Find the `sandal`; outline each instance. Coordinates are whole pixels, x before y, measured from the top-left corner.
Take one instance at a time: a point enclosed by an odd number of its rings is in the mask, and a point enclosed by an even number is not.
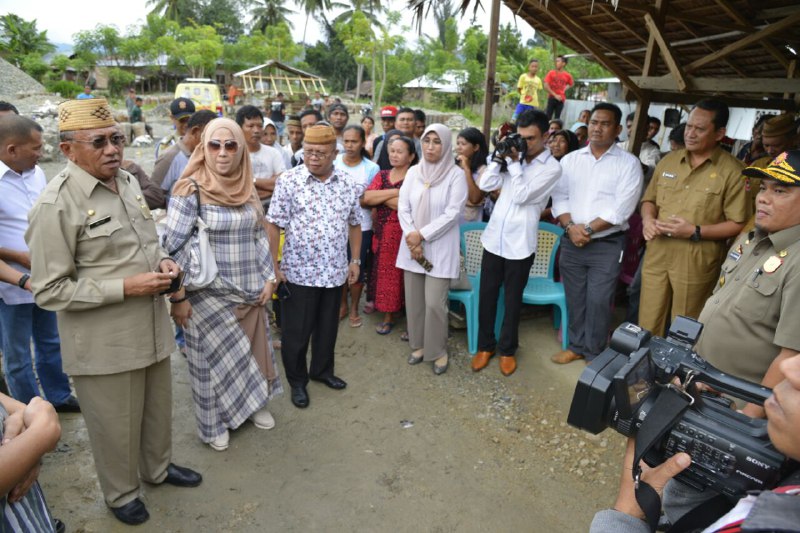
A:
[[[403,331],[400,336],[400,340],[403,341],[408,342],[409,340],[409,336],[407,331]]]
[[[348,311],[345,307],[344,310],[340,309],[339,316],[339,320],[342,321],[346,318],[348,317]]]
[[[381,335],[388,335],[392,331],[394,324],[395,323],[389,322],[385,322],[381,324],[376,328],[376,332]]]
[[[362,320],[361,316],[358,316],[354,317],[349,317],[350,325],[351,328],[357,328],[362,326]]]

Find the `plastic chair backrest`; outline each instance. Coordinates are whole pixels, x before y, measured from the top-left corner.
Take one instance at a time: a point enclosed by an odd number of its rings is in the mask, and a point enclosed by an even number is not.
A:
[[[553,279],[556,254],[563,234],[563,228],[546,222],[539,222],[538,227],[537,248],[533,264],[529,273],[529,277],[544,277],[549,279]]]
[[[461,246],[461,250],[464,255],[467,274],[475,276],[480,272],[483,254],[483,247],[480,239],[487,225],[485,222],[469,222],[461,225],[460,230]]]

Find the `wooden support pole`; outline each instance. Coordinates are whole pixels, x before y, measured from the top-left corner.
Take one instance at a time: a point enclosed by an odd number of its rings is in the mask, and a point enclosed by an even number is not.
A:
[[[492,0],[490,24],[488,42],[485,91],[483,115],[483,133],[488,141],[490,137],[495,84],[496,64],[496,60],[498,44],[500,5],[501,0]]]
[[[794,78],[796,71],[797,64],[797,60],[793,58],[789,63],[787,70],[787,78],[790,79]],[[792,98],[792,93],[786,91],[783,96],[785,100],[786,99]],[[797,90],[793,91],[795,95],[800,94],[800,85]]]
[[[649,13],[644,16],[645,22],[650,34],[658,44],[663,58],[666,64],[675,80],[680,91],[685,91],[688,87],[688,83],[681,67],[674,55],[671,47],[664,37],[661,31],[661,25],[657,23]]]

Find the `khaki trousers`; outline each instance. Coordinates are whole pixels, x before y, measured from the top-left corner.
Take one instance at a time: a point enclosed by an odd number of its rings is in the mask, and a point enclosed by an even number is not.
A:
[[[424,352],[424,361],[433,361],[447,354],[448,322],[448,294],[451,280],[446,278],[438,278],[408,271],[404,271],[405,293],[405,300],[409,341],[412,351],[422,348]]]
[[[723,244],[717,241],[701,241],[696,243],[683,239],[672,239],[662,236],[648,243],[641,274],[641,292],[639,314],[639,325],[652,332],[653,335],[664,336],[667,319],[673,320],[676,316],[681,315],[696,319],[699,315],[718,281],[720,272]]]
[[[140,478],[151,483],[159,483],[164,480],[171,456],[171,431],[172,409],[170,358],[141,369],[108,375],[72,376],[87,428],[99,482],[107,505],[113,508],[124,506],[139,496]]]

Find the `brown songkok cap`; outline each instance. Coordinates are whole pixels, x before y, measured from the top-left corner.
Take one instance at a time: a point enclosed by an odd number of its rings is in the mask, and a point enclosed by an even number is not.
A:
[[[795,121],[793,115],[786,113],[771,118],[764,122],[762,132],[762,136],[773,137],[788,135],[793,135],[796,131]]]
[[[93,98],[91,99],[81,99],[69,100],[61,103],[58,107],[58,123],[60,132],[94,129],[101,129],[115,125],[112,112],[106,100],[102,98]]]
[[[317,124],[309,127],[305,130],[304,141],[305,143],[314,144],[336,144],[336,134],[331,126]]]

